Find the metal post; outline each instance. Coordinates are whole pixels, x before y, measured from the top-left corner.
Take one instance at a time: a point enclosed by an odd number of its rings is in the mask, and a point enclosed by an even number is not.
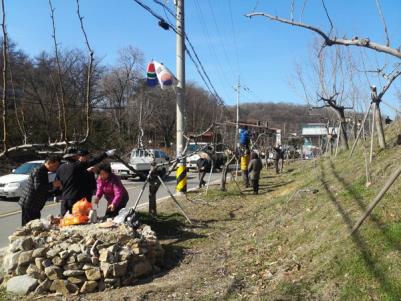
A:
[[[184,143],[184,138],[185,124],[184,120],[185,108],[185,36],[184,9],[184,0],[176,0],[176,28],[177,32],[176,39],[176,73],[178,82],[177,85],[177,95],[176,118],[176,153],[177,159],[183,157]],[[186,170],[186,161],[184,157],[179,163],[176,171],[177,184],[176,189],[179,194],[182,194],[186,192],[187,185]]]

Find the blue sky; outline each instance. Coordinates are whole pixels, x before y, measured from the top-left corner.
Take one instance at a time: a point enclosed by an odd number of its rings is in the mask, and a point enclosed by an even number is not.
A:
[[[308,63],[308,50],[315,36],[308,31],[270,22],[263,18],[247,19],[244,14],[253,11],[256,5],[256,11],[265,11],[285,17],[289,17],[291,0],[186,0],[186,30],[217,90],[227,104],[235,104],[235,92],[233,88],[239,75],[243,84],[249,88],[251,92],[242,91],[241,102],[262,101],[304,103],[303,99],[288,85],[294,74],[294,62]],[[98,58],[102,58],[103,64],[112,64],[116,61],[119,49],[128,45],[132,45],[144,51],[146,60],[154,59],[165,63],[171,70],[175,71],[175,34],[171,31],[164,31],[157,24],[157,20],[132,0],[80,0],[82,13],[90,41]],[[44,50],[52,52],[51,27],[48,0],[6,0],[9,36],[28,54],[35,55]],[[384,35],[374,0],[327,0],[326,3],[339,35],[366,37],[384,43]],[[58,39],[63,48],[85,48],[77,17],[75,0],[53,0],[55,10]],[[401,44],[401,28],[400,23],[401,1],[395,0],[382,0],[382,5],[394,46]],[[320,0],[309,0],[305,9],[304,21],[325,28],[329,28]],[[187,80],[202,83],[192,63],[187,59]],[[165,16],[163,9],[151,0],[142,0],[161,15]],[[302,0],[296,2],[296,17],[299,17],[300,7]],[[170,7],[174,10],[173,0],[162,0]],[[397,104],[391,93],[387,101]]]

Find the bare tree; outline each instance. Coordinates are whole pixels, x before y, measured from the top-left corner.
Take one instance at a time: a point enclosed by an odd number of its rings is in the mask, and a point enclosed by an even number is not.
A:
[[[87,70],[86,89],[85,101],[86,111],[86,130],[85,135],[81,142],[82,143],[86,142],[90,134],[91,122],[91,113],[92,81],[93,72],[94,58],[94,52],[91,47],[88,38],[87,34],[85,30],[83,22],[83,18],[80,12],[80,5],[79,0],[76,0],[77,6],[77,13],[80,23],[81,30],[84,36],[86,46],[89,54],[88,57],[88,65]]]
[[[2,48],[3,68],[2,72],[3,80],[2,85],[3,83],[2,94],[2,107],[3,111],[2,115],[3,131],[3,150],[2,155],[6,154],[8,150],[8,117],[7,113],[8,97],[8,83],[7,79],[8,61],[8,39],[6,25],[6,17],[4,0],[1,1],[2,8],[2,25],[3,39]]]
[[[368,38],[360,38],[355,36],[351,39],[345,38],[347,37],[340,38],[333,34],[333,24],[326,7],[324,0],[322,0],[325,13],[330,24],[330,29],[328,33],[324,31],[316,26],[305,23],[301,21],[296,21],[279,17],[263,12],[255,12],[245,15],[250,18],[257,16],[261,16],[273,21],[306,29],[316,33],[323,39],[322,48],[336,45],[345,46],[351,46],[369,49],[388,55],[397,59],[401,59],[401,52],[400,48],[395,48],[390,46],[390,38],[389,40],[387,25],[380,5],[379,0],[376,1],[377,9],[383,25],[386,38],[386,44],[382,44],[372,41]],[[399,64],[396,65],[397,71],[394,71],[381,92],[376,97],[374,103],[377,110],[377,114],[380,114],[380,102],[382,97],[392,83],[401,73]],[[377,121],[377,129],[380,148],[385,148],[385,139],[382,128],[381,114]]]
[[[59,102],[60,119],[61,125],[60,141],[63,141],[67,143],[68,139],[67,134],[68,129],[67,126],[67,121],[65,103],[65,91],[62,78],[62,72],[60,60],[59,49],[57,41],[56,32],[54,9],[51,0],[49,0],[50,14],[51,19],[52,23],[52,36],[54,44],[55,57],[57,66],[57,77],[59,93],[57,93],[57,98]]]

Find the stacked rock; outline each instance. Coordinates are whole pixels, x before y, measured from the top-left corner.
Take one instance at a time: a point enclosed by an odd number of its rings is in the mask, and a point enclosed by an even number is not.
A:
[[[164,252],[154,232],[146,225],[135,231],[125,225],[104,229],[97,224],[93,224],[61,228],[47,227],[38,219],[29,223],[9,237],[10,244],[4,257],[3,266],[8,275],[7,288],[9,292],[20,294],[28,294],[32,292],[38,294],[59,293],[64,295],[82,293],[87,293],[134,284],[138,278],[148,277],[159,271],[163,261]]]

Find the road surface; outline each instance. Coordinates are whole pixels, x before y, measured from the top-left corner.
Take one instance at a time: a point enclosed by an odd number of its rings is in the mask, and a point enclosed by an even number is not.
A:
[[[2,199],[0,201],[0,249],[8,245],[8,236],[14,232],[16,228],[20,227],[21,223],[21,216],[20,207],[16,200],[10,201]],[[143,181],[137,180],[123,182],[129,194],[129,201],[127,206],[133,206],[144,183]],[[42,218],[46,218],[49,214],[58,215],[60,211],[60,203],[49,202],[42,211]],[[197,173],[188,173],[188,189],[197,187],[198,183]],[[176,184],[175,177],[171,176],[164,181],[173,194],[175,192],[175,182]],[[98,215],[103,216],[106,209],[106,202],[103,198],[99,204]],[[148,191],[146,188],[141,198],[139,204],[146,207],[148,200]],[[157,196],[158,200],[168,196],[168,192],[161,186],[159,189]],[[220,178],[220,173],[213,173],[211,179],[212,182]]]

